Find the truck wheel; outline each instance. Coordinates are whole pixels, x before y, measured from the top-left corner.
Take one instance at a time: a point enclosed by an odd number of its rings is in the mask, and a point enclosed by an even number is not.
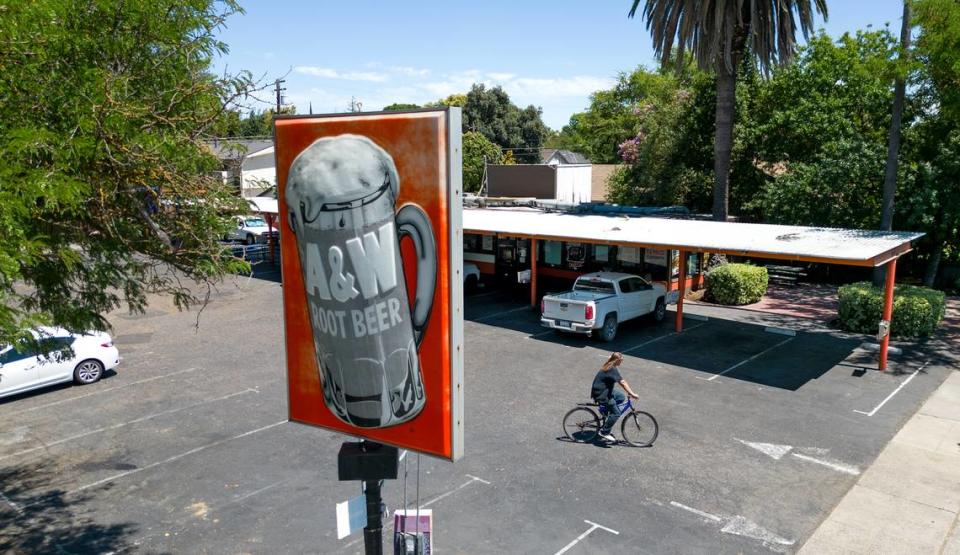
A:
[[[599,336],[602,341],[607,342],[613,341],[617,333],[618,323],[616,315],[610,313],[605,319],[602,327],[599,331]]]
[[[663,297],[657,299],[654,311],[653,312],[653,318],[654,322],[659,323],[663,321],[665,317],[666,313],[665,302]]]
[[[246,244],[249,245],[255,245],[257,241],[256,240],[255,236],[251,234],[247,234]]]

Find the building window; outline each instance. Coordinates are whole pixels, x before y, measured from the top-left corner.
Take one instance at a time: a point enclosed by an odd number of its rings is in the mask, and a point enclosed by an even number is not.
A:
[[[609,262],[609,247],[606,245],[594,245],[594,260],[597,262]]]
[[[556,265],[560,265],[562,262],[562,243],[557,241],[544,241],[543,246],[544,254],[543,259],[545,264]]]

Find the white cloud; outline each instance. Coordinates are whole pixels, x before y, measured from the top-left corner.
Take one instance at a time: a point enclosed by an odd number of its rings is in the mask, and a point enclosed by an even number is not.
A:
[[[599,90],[611,88],[615,83],[615,79],[586,76],[576,76],[568,78],[519,78],[505,85],[505,89],[518,95],[533,97],[572,97],[587,96]]]
[[[508,81],[516,77],[516,74],[508,73],[492,72],[485,74],[492,80],[501,82]]]
[[[418,77],[425,77],[430,75],[430,70],[426,69],[403,66],[393,66],[387,69],[391,72],[407,76]]]
[[[384,82],[390,78],[385,74],[374,72],[340,72],[335,69],[312,66],[295,66],[294,71],[301,74],[330,79],[335,79],[351,81]]]

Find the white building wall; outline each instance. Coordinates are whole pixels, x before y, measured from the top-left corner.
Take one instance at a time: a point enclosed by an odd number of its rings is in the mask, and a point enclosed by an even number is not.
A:
[[[591,202],[592,170],[592,165],[559,165],[556,169],[556,200],[560,202],[575,204]]]

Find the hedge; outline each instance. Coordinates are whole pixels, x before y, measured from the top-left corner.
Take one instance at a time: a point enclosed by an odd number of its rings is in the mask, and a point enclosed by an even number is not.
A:
[[[768,284],[768,274],[766,268],[747,264],[731,263],[716,267],[705,274],[708,299],[719,304],[730,305],[742,305],[758,302],[766,292]]]
[[[894,292],[894,301],[890,335],[906,338],[920,337],[930,335],[937,327],[945,314],[945,293],[928,288],[908,285],[896,285]],[[876,335],[882,314],[884,291],[883,287],[875,287],[869,282],[859,282],[840,287],[838,292],[839,302],[839,318],[841,327],[845,330]]]

